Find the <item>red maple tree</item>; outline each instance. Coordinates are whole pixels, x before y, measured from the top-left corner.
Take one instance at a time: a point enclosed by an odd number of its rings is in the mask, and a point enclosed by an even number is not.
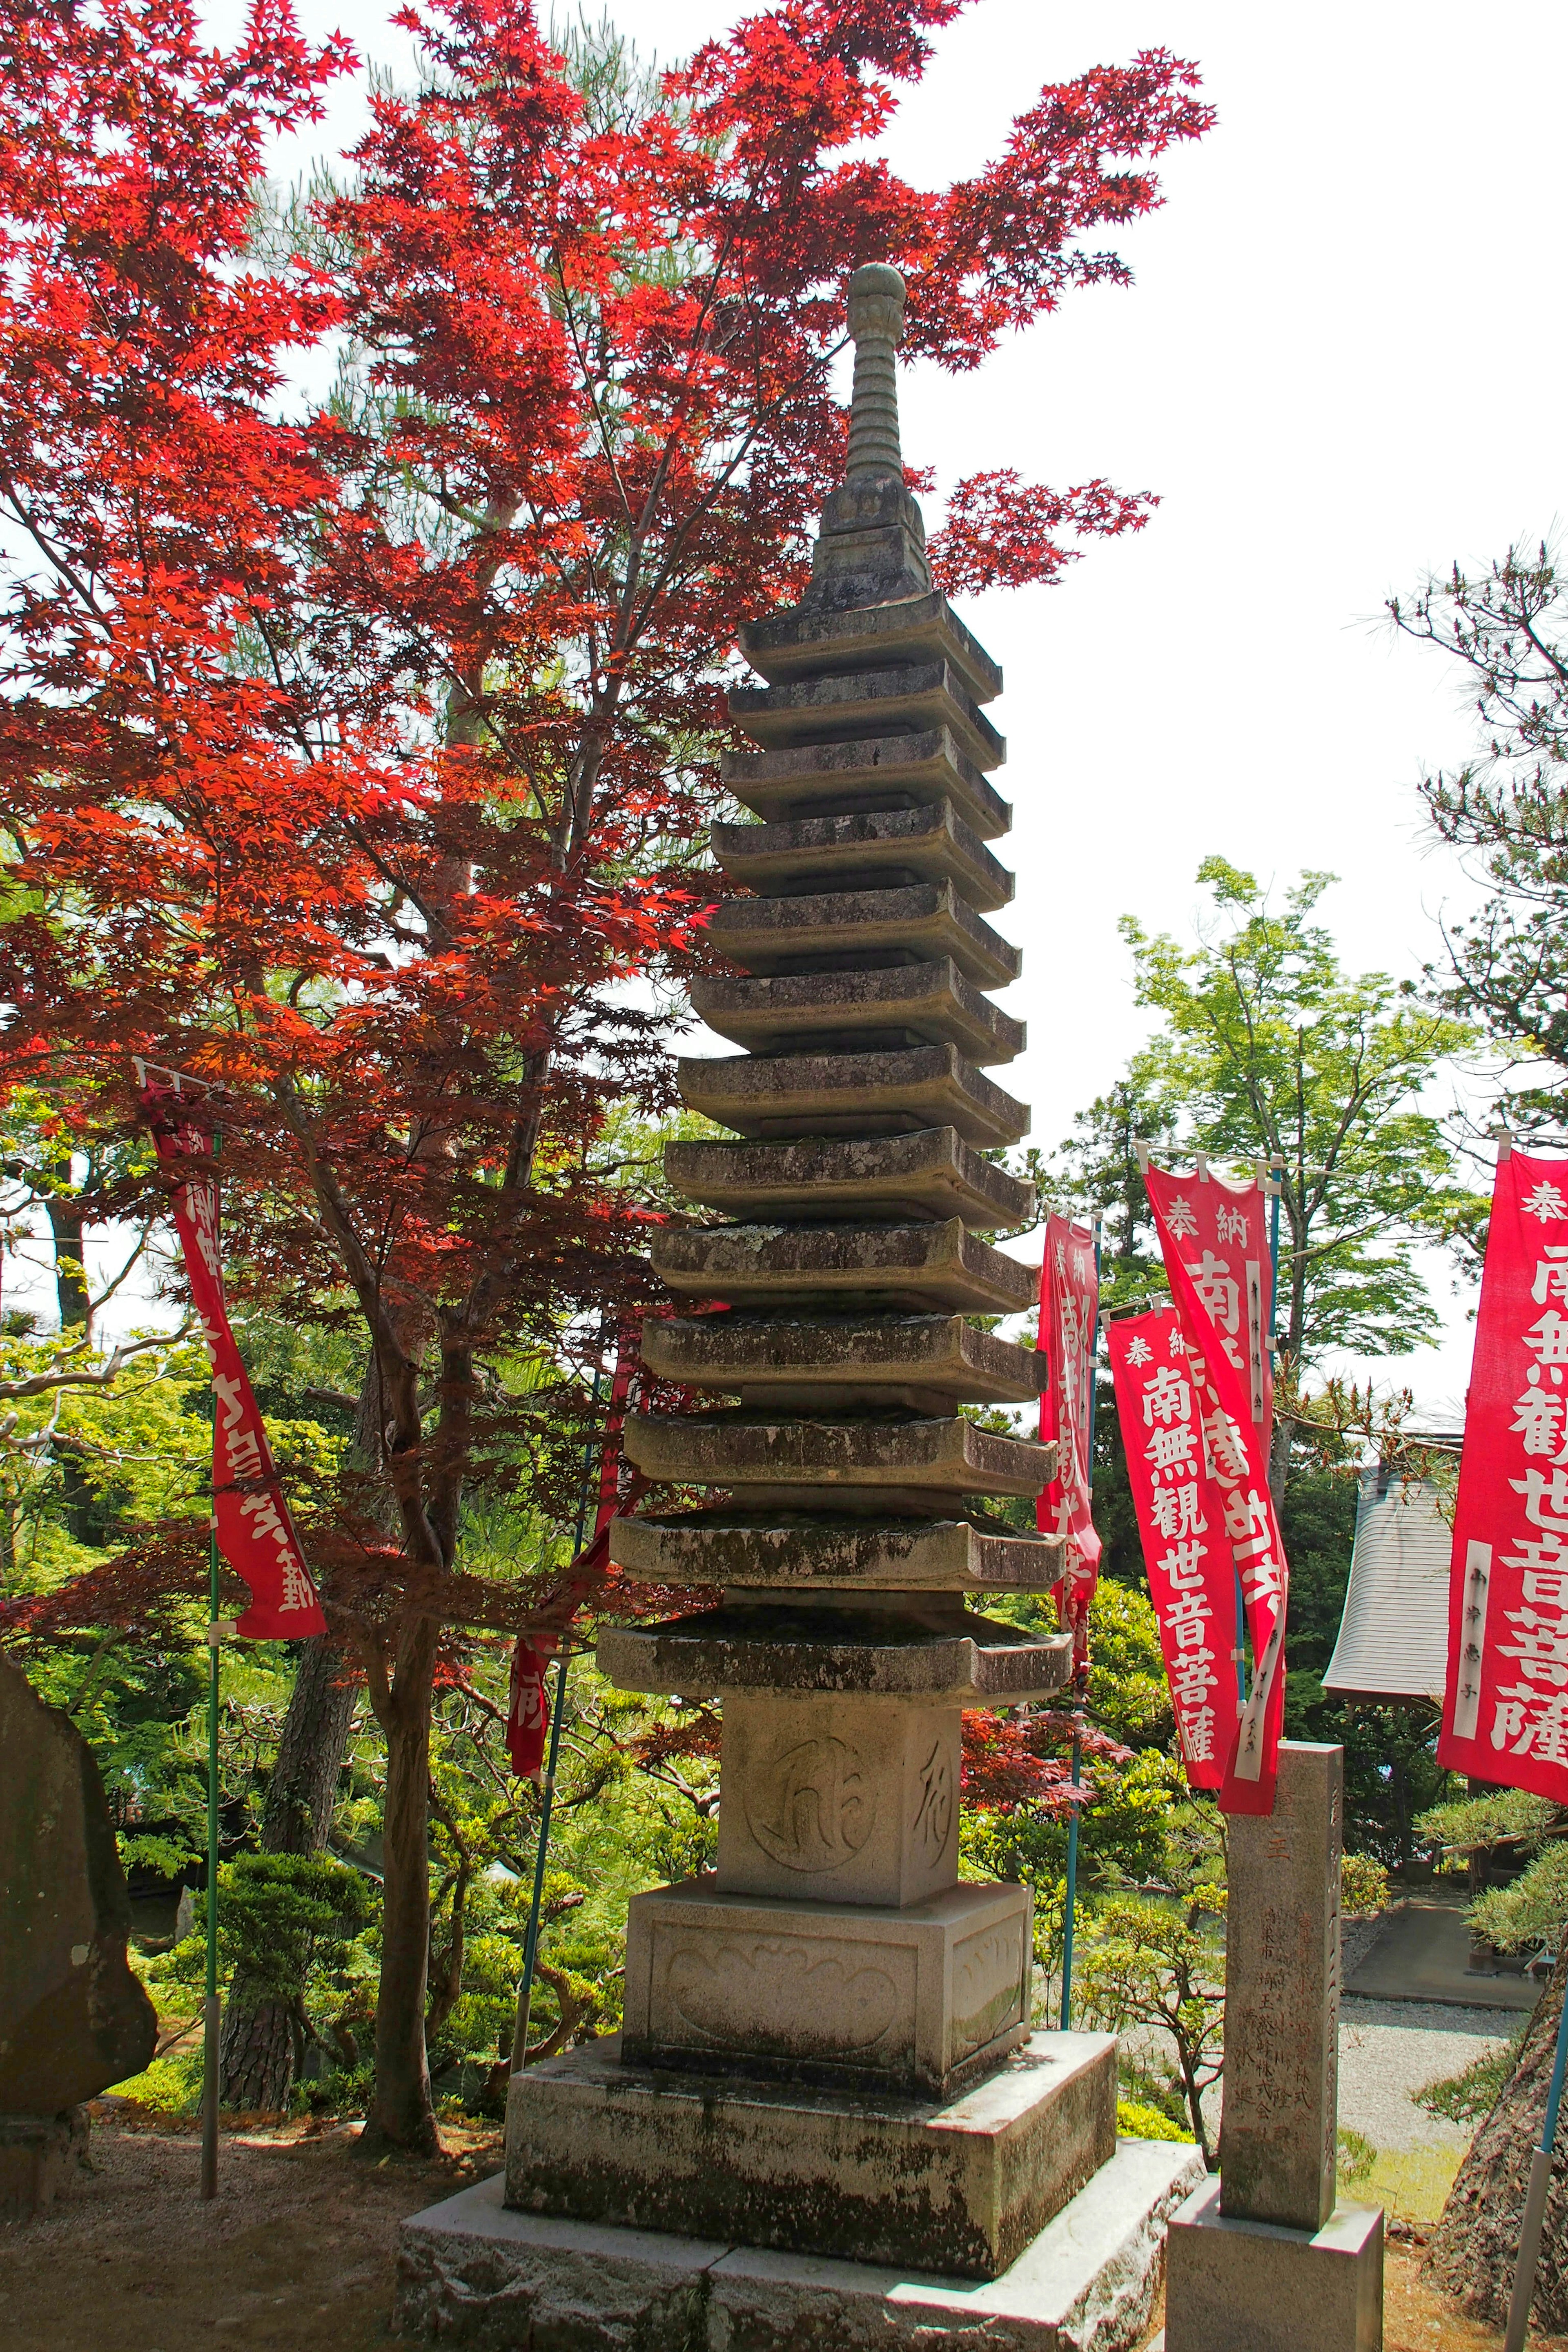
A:
[[[321,1561],[377,1566],[384,1605],[352,1621],[387,1748],[384,1941],[372,2137],[426,2148],[436,2141],[424,2048],[429,1698],[464,1495],[521,1430],[550,1498],[576,1462],[569,1379],[556,1416],[508,1390],[507,1365],[562,1366],[575,1318],[623,1308],[646,1285],[633,1202],[615,1176],[614,1120],[668,1103],[665,1001],[702,950],[701,835],[726,733],[721,688],[738,622],[799,592],[814,516],[842,471],[846,422],[830,389],[849,271],[886,257],[910,282],[910,355],[965,370],[1078,285],[1127,275],[1079,239],[1158,202],[1152,159],[1209,123],[1192,68],[1159,50],[1044,90],[986,171],[932,192],[899,179],[871,144],[961,0],[782,0],[648,88],[609,49],[568,64],[548,47],[528,0],[457,0],[404,10],[430,69],[411,97],[378,89],[344,188],[303,222],[258,224],[254,194],[270,136],[310,118],[347,49],[304,41],[285,0],[258,0],[236,49],[206,47],[190,0],[0,0],[12,71],[0,99],[0,502],[11,547],[0,784],[12,862],[0,984],[11,1005],[0,1079],[87,1099],[105,1133],[131,1129],[133,1054],[200,1072],[224,1088],[226,1192],[247,1283],[302,1322],[357,1316],[368,1358],[361,1422],[370,1451],[316,1536]],[[1058,495],[996,470],[959,485],[932,552],[947,585],[1052,579],[1070,551],[1061,537],[1138,528],[1147,505],[1097,482]],[[312,412],[289,394],[290,354],[337,343],[339,395]]]

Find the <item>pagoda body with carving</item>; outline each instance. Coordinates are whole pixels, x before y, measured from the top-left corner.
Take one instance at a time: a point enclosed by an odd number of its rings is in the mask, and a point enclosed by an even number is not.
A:
[[[737,1139],[670,1145],[669,1181],[709,1221],[662,1232],[653,1255],[678,1310],[646,1328],[647,1361],[711,1408],[628,1423],[626,1451],[651,1481],[713,1494],[709,1504],[616,1522],[612,1555],[632,1578],[713,1591],[713,1606],[678,1621],[604,1632],[599,1666],[622,1689],[718,1696],[723,1721],[717,1869],[631,1902],[623,2031],[513,2075],[504,2189],[483,2183],[404,2226],[404,2325],[569,2352],[599,2341],[645,2351],[936,2342],[981,2294],[1010,2346],[1129,2345],[1150,2308],[1164,2213],[1184,2192],[1192,2150],[1117,2148],[1113,2037],[1032,2032],[1030,1890],[958,1879],[962,1709],[1046,1698],[1067,1681],[1069,1645],[985,1617],[985,1594],[1051,1586],[1060,1547],[996,1518],[995,1499],[1036,1497],[1052,1469],[1050,1448],[981,1428],[963,1405],[1030,1405],[1041,1387],[1042,1360],[984,1327],[1032,1304],[1034,1276],[986,1238],[1028,1221],[1034,1194],[984,1156],[1026,1133],[1029,1114],[988,1075],[1023,1049],[1024,1029],[992,1002],[1021,961],[987,919],[1013,893],[991,848],[1010,817],[989,779],[1005,749],[985,714],[1001,676],[931,583],[920,512],[901,476],[894,372],[903,281],[874,265],[850,281],[856,374],[846,485],[827,501],[805,598],[739,632],[760,684],[734,690],[731,712],[757,748],[728,762],[728,785],[754,821],[713,826],[714,853],[729,886],[711,933],[739,976],[701,983],[694,1008],[738,1053],[679,1064],[684,1099]],[[1110,2319],[1064,2336],[1058,2319],[1100,2296]]]

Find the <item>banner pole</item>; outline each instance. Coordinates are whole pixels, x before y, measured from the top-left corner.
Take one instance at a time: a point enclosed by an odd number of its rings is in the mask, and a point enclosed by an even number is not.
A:
[[[1073,1802],[1068,1828],[1064,1929],[1062,1989],[1060,2010],[1060,2031],[1070,2031],[1072,1969],[1073,1965],[1079,1837],[1079,1803]],[[1071,1784],[1075,1790],[1081,1786],[1081,1743],[1080,1718],[1076,1717],[1071,1755]]]
[[[1071,1997],[1080,1808],[1075,1801],[1068,1819],[1060,2026],[1063,2032],[1070,2030]],[[1091,1501],[1095,1459],[1093,1454],[1098,1382],[1098,1351],[1100,1340],[1099,1285],[1101,1259],[1103,1216],[1098,1210],[1092,1217],[1096,1280],[1095,1308],[1090,1335],[1090,1375],[1088,1410],[1086,1488]],[[1076,1715],[1071,1756],[1071,1784],[1075,1790],[1081,1786],[1081,1710]]]
[[[202,2142],[200,2197],[211,2201],[216,2195],[219,2091],[219,2002],[217,1991],[217,1926],[219,1826],[218,1754],[220,1650],[218,1548],[215,1523],[209,1534],[209,1643],[206,1929]]]
[[[1565,1986],[1556,2040],[1554,2061],[1540,2144],[1534,2151],[1521,2222],[1521,2240],[1503,2352],[1524,2352],[1547,2196],[1551,2179],[1559,2114],[1568,2058],[1568,1990]]]
[[[525,2065],[553,1799],[570,1661],[564,1645],[557,1659],[554,1705],[542,1782],[541,1821],[514,2028],[511,2069],[515,2074]],[[574,1559],[582,1553],[585,1537],[593,1470],[594,1439],[585,1440],[584,1470],[574,1547]],[[604,1369],[602,1351],[593,1377],[592,1403],[595,1410],[600,1399]]]

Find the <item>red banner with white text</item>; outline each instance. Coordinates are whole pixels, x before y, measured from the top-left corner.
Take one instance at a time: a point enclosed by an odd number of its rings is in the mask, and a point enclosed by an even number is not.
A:
[[[1451,1570],[1448,1670],[1437,1760],[1448,1769],[1568,1803],[1568,1160],[1534,1158],[1515,1150],[1498,1163],[1479,1302],[1458,1486]]]
[[[1058,1471],[1038,1499],[1037,1524],[1040,1531],[1067,1538],[1063,1579],[1055,1589],[1060,1625],[1074,1634],[1075,1668],[1087,1664],[1089,1611],[1098,1577],[1101,1543],[1091,1521],[1089,1440],[1095,1366],[1098,1286],[1093,1235],[1089,1229],[1052,1215],[1046,1223],[1037,1344],[1047,1359],[1047,1385],[1041,1396],[1039,1437],[1058,1446]]]
[[[1224,1527],[1224,1496],[1206,1466],[1199,1395],[1190,1375],[1185,1339],[1173,1307],[1110,1322],[1107,1337],[1120,1423],[1152,1606],[1156,1614],[1184,1766],[1191,1787],[1218,1790],[1238,1718],[1235,1572]]]
[[[1270,1392],[1252,1360],[1244,1302],[1254,1290],[1267,1307],[1268,1276],[1262,1187],[1235,1188],[1210,1174],[1179,1178],[1150,1166],[1144,1176],[1171,1288],[1186,1342],[1190,1372],[1199,1398],[1208,1470],[1223,1496],[1222,1524],[1242,1587],[1254,1661],[1253,1675],[1218,1795],[1222,1809],[1266,1816],[1273,1810],[1279,1742],[1283,1724],[1288,1568],[1268,1480]],[[1218,1247],[1223,1213],[1231,1236],[1223,1257]]]
[[[293,1525],[260,1415],[229,1322],[223,1286],[218,1196],[213,1133],[171,1092],[150,1088],[142,1096],[160,1162],[175,1178],[173,1204],[191,1296],[212,1369],[214,1393],[213,1507],[217,1549],[251,1590],[251,1605],[237,1622],[240,1638],[297,1640],[326,1631],[326,1620]]]

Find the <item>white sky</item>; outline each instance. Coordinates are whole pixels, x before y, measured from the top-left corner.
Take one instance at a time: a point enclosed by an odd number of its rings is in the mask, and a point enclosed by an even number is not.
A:
[[[996,717],[1012,746],[1000,785],[1015,802],[1018,898],[1002,923],[1027,949],[1028,971],[1005,1003],[1030,1023],[1032,1051],[999,1078],[1035,1107],[1035,1140],[1053,1144],[1145,1033],[1115,924],[1122,911],[1184,934],[1202,903],[1194,871],[1213,850],[1283,885],[1305,866],[1342,876],[1322,909],[1352,963],[1411,973],[1439,951],[1436,915],[1468,894],[1448,854],[1425,844],[1413,784],[1420,762],[1460,755],[1469,733],[1448,666],[1378,628],[1383,597],[1457,557],[1468,563],[1552,529],[1562,504],[1557,410],[1567,333],[1560,301],[1561,94],[1568,77],[1568,10],[1530,0],[1491,12],[1444,0],[1328,0],[1309,14],[1236,0],[1111,0],[1076,13],[1026,0],[979,0],[939,39],[935,69],[905,103],[886,144],[907,177],[932,185],[981,165],[1041,84],[1159,44],[1198,62],[1220,124],[1205,140],[1164,159],[1165,208],[1114,240],[1136,270],[1135,287],[1084,291],[968,378],[915,368],[904,382],[905,456],[940,479],[1002,464],[1059,486],[1098,476],[1163,499],[1144,533],[1090,551],[1059,587],[970,600],[965,614],[1008,675]],[[711,0],[616,0],[610,13],[641,47],[669,61],[742,12]],[[1450,1346],[1378,1371],[1412,1379],[1430,1412],[1456,1410],[1469,1364],[1460,1304]],[[408,53],[376,0],[310,0],[310,29],[341,26],[371,57],[395,64]],[[344,89],[309,149],[334,149],[362,120],[358,92]],[[221,36],[237,15],[226,1],[208,18]]]

